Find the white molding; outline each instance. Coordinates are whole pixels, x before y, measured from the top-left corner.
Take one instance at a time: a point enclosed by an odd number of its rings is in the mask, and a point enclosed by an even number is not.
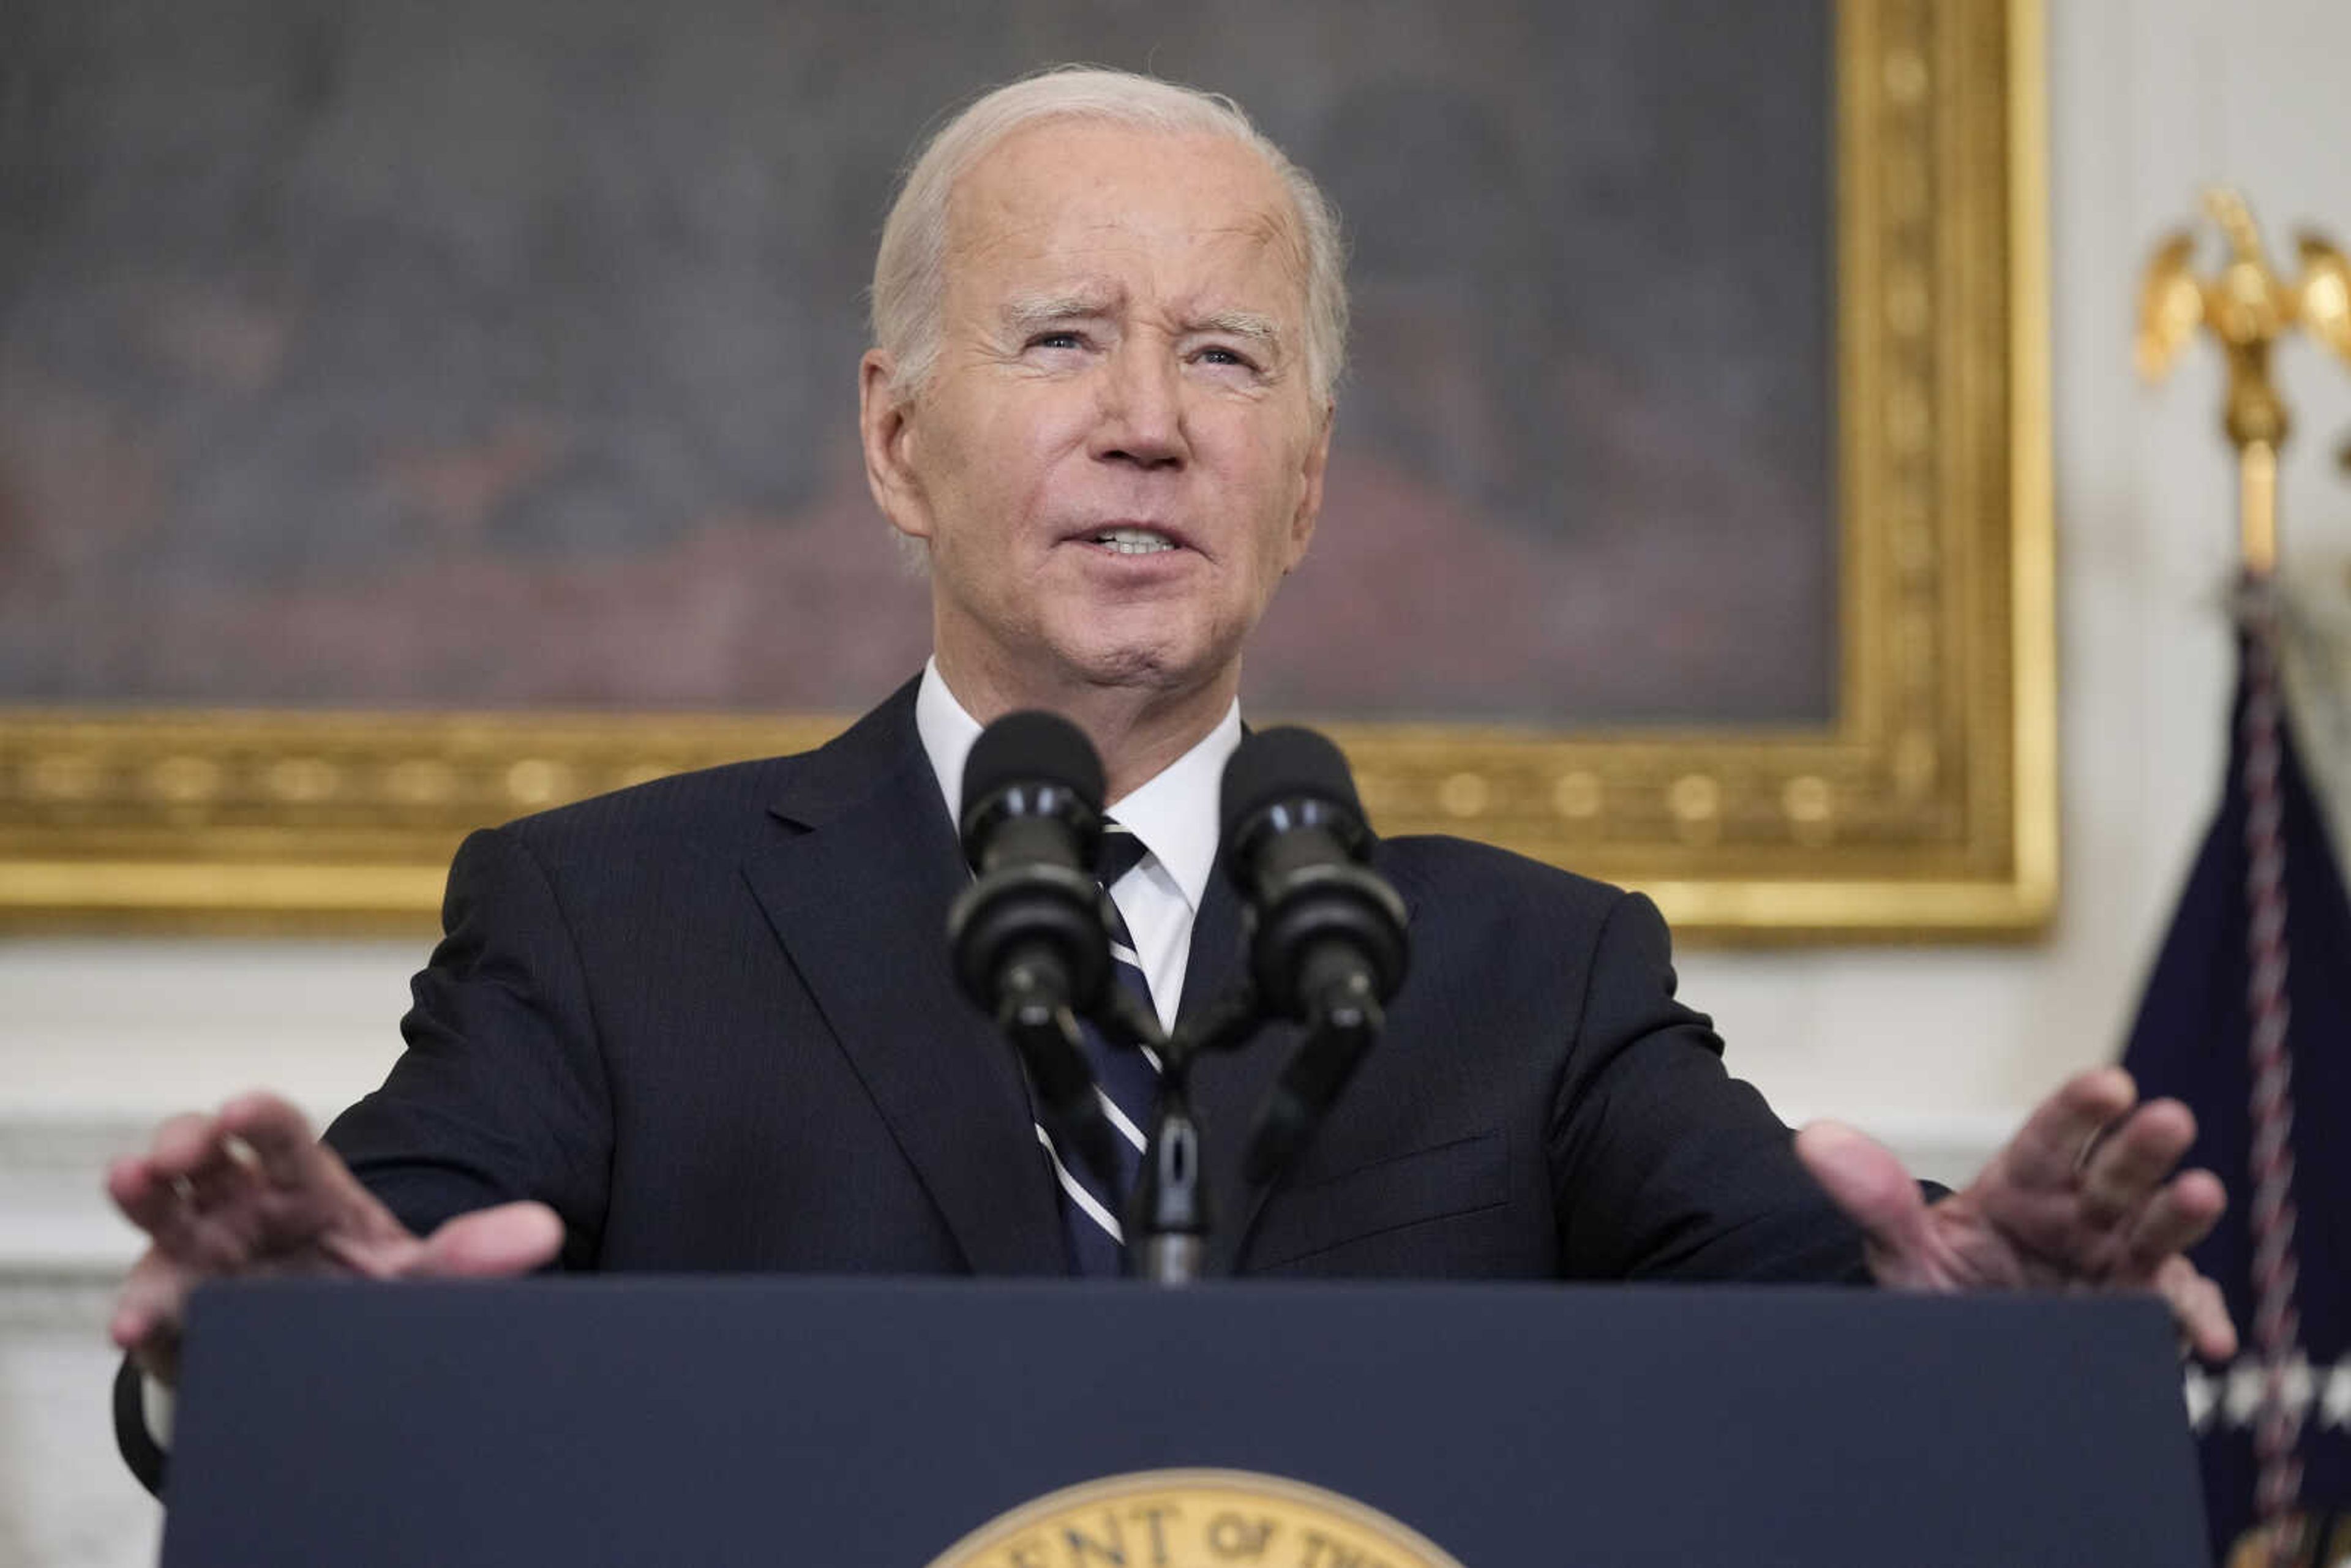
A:
[[[144,1145],[151,1125],[115,1116],[41,1116],[0,1117],[0,1291],[13,1295],[20,1289],[47,1289],[69,1281],[116,1281],[140,1250],[139,1233],[111,1207],[103,1189],[104,1173],[110,1159]]]
[[[0,1269],[0,1343],[26,1338],[63,1336],[96,1348],[104,1346],[104,1336],[120,1283],[120,1270],[44,1270],[13,1265]]]

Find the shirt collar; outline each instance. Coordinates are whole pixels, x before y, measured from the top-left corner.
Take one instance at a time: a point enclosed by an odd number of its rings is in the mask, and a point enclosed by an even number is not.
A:
[[[1195,914],[1200,909],[1214,871],[1218,840],[1218,800],[1223,768],[1242,737],[1237,700],[1209,734],[1165,768],[1113,806],[1109,814],[1134,832],[1168,873]],[[933,658],[925,666],[915,702],[915,727],[954,821],[959,816],[964,764],[982,728],[948,689]]]

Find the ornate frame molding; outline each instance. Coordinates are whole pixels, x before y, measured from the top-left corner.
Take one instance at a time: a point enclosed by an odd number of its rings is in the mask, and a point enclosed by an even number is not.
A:
[[[1731,940],[2021,936],[2039,930],[2053,910],[2057,877],[2053,564],[2048,439],[2043,90],[2038,0],[1840,0],[1836,27],[1842,665],[1838,718],[1823,730],[1583,733],[1448,726],[1334,725],[1384,831],[1459,831],[1650,892],[1685,936]],[[465,828],[680,768],[810,746],[839,727],[839,718],[0,709],[0,925],[300,930],[421,925],[437,906],[446,858]]]
[[[1843,644],[1839,717],[1826,731],[1646,733],[1562,737],[1490,729],[1359,727],[1343,733],[1388,829],[1461,831],[1651,893],[1682,934],[1727,940],[2025,936],[2043,929],[2054,908],[2057,877],[2054,605],[2047,377],[2044,77],[2035,0],[1843,0],[1837,16],[1838,333]]]

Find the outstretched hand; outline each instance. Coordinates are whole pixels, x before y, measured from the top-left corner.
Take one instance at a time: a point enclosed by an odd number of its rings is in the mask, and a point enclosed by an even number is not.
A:
[[[2188,1344],[2214,1361],[2233,1356],[2238,1340],[2220,1291],[2184,1255],[2217,1224],[2227,1201],[2220,1180],[2205,1170],[2172,1174],[2196,1136],[2193,1115],[2176,1100],[2140,1102],[2128,1074],[2110,1066],[2078,1074],[2043,1103],[1970,1186],[1930,1206],[1893,1154],[1851,1127],[1833,1122],[1813,1123],[1797,1135],[1797,1153],[1831,1197],[1864,1230],[1869,1265],[1882,1285],[1928,1291],[2002,1289],[2155,1291],[2166,1299]]]
[[[168,1385],[174,1380],[183,1307],[195,1285],[217,1278],[347,1274],[371,1278],[501,1276],[523,1273],[553,1259],[563,1240],[562,1223],[543,1203],[518,1202],[460,1216],[420,1239],[361,1186],[338,1155],[317,1142],[302,1113],[280,1097],[256,1092],[231,1101],[216,1115],[183,1114],[160,1125],[146,1154],[116,1160],[108,1170],[107,1188],[113,1201],[152,1241],[129,1276],[110,1322],[111,1337],[152,1375]]]

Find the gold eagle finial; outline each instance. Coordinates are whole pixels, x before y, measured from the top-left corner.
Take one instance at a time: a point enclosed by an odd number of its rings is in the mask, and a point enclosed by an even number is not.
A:
[[[2160,240],[2142,277],[2135,353],[2138,371],[2151,382],[2167,374],[2200,326],[2218,339],[2229,371],[2224,428],[2240,454],[2242,485],[2241,506],[2246,562],[2255,573],[2271,570],[2275,559],[2275,463],[2292,423],[2270,371],[2271,347],[2298,324],[2341,359],[2351,364],[2351,265],[2331,242],[2307,230],[2297,235],[2298,277],[2289,285],[2273,268],[2250,207],[2237,192],[2217,187],[2204,193],[2203,207],[2225,242],[2228,257],[2217,274],[2200,278],[2195,271],[2196,235],[2185,228]]]
[[[2200,279],[2193,269],[2198,239],[2191,229],[2177,230],[2159,242],[2142,277],[2135,357],[2141,375],[2154,382],[2167,374],[2199,326],[2210,326],[2226,350],[2264,349],[2297,323],[2347,363],[2351,363],[2351,261],[2328,239],[2308,229],[2295,236],[2300,275],[2290,286],[2278,277],[2270,261],[2257,225],[2245,200],[2232,189],[2214,188],[2204,193],[2204,207],[2227,245],[2228,260],[2219,274]]]

